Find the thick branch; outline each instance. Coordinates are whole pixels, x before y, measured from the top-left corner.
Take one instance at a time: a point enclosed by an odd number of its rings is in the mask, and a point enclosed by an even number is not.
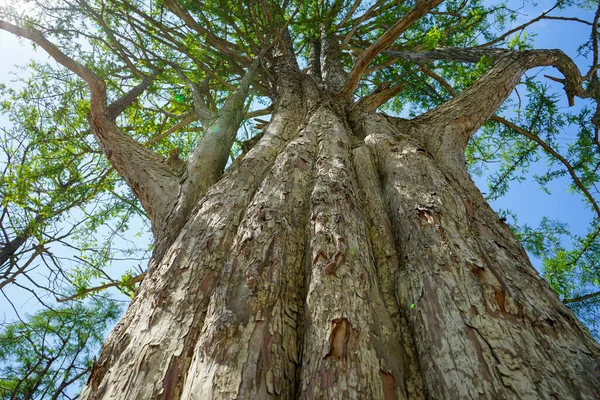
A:
[[[239,127],[244,115],[244,104],[248,94],[249,87],[260,64],[261,59],[257,58],[250,67],[241,81],[238,88],[229,98],[218,113],[217,117],[206,130],[195,149],[187,160],[187,182],[184,186],[196,187],[200,180],[204,182],[200,185],[208,189],[220,176],[225,166]],[[198,194],[198,189],[192,189]]]
[[[470,138],[500,106],[514,89],[524,72],[533,67],[546,66],[553,66],[560,70],[566,78],[562,80],[571,105],[575,96],[584,97],[592,97],[592,89],[583,89],[581,73],[571,59],[560,50],[532,50],[517,52],[499,49],[463,49],[448,48],[426,52],[423,57],[395,52],[394,57],[403,56],[421,60],[444,59],[472,62],[477,58],[485,55],[495,60],[493,66],[471,86],[463,92],[435,109],[418,117],[411,121],[397,119],[400,129],[411,129],[421,142],[435,158],[450,165],[464,165],[464,150]],[[424,72],[435,79],[439,79],[430,70]]]
[[[221,176],[226,164],[240,124],[244,116],[244,104],[247,97],[250,85],[261,62],[263,51],[252,64],[242,79],[237,90],[232,94],[223,106],[212,123],[206,127],[204,133],[193,152],[189,156],[184,166],[184,176],[181,185],[175,193],[179,193],[176,202],[165,219],[165,227],[170,228],[156,234],[163,239],[156,251],[162,252],[171,240],[174,239],[173,235],[185,222],[189,213],[206,192]]]
[[[319,82],[321,79],[321,41],[318,39],[312,39],[309,44],[308,69],[308,74],[313,75]]]
[[[31,225],[29,225],[13,239],[0,248],[0,270],[9,260],[9,259],[15,255],[17,251],[29,238],[33,229]]]
[[[208,126],[216,117],[216,114],[207,107],[202,97],[201,93],[201,89],[196,83],[191,81],[180,69],[173,65],[173,66],[181,77],[187,84],[189,86],[192,93],[194,114],[197,119],[201,122],[204,127]]]
[[[450,60],[459,62],[478,63],[483,56],[494,58],[509,54],[512,52],[506,49],[487,48],[489,49],[471,48],[445,47],[441,47],[431,51],[419,52],[414,52],[387,50],[385,54],[398,58],[410,61],[419,64],[425,64],[433,61],[442,60]]]
[[[478,62],[484,56],[498,61],[503,57],[509,57],[516,63],[511,70],[522,70],[521,74],[528,69],[543,66],[552,66],[558,69],[563,75],[565,79],[547,77],[563,84],[570,105],[574,105],[574,97],[587,98],[596,96],[593,88],[585,89],[583,85],[584,78],[573,60],[560,50],[529,50],[517,52],[505,49],[463,48],[448,47],[426,52],[418,53],[389,51],[388,54],[398,58],[406,59],[420,64],[437,60],[448,60],[462,62]],[[497,64],[490,70],[499,69]]]
[[[165,163],[163,158],[145,147],[121,131],[114,123],[114,115],[129,102],[133,101],[147,82],[143,82],[142,87],[135,88],[120,101],[112,105],[112,109],[109,115],[106,103],[106,86],[103,80],[92,71],[65,54],[45,38],[39,30],[19,27],[4,21],[0,21],[0,28],[33,41],[47,51],[56,61],[82,78],[90,86],[91,96],[91,105],[88,120],[93,133],[103,152],[114,167],[125,180],[134,193],[140,200],[150,219],[154,230],[160,230],[164,221],[164,216],[169,204],[173,203],[177,193],[178,178],[178,171]]]
[[[560,50],[535,50],[516,52],[499,49],[467,49],[447,48],[425,53],[427,54],[419,59],[443,59],[472,62],[478,57],[486,56],[497,59],[496,63],[474,84],[458,96],[434,110],[418,118],[423,121],[435,118],[446,124],[463,116],[471,121],[472,126],[465,135],[465,142],[502,103],[512,91],[525,71],[531,68],[542,66],[553,66],[563,73],[565,79],[561,80],[565,86],[565,90],[571,105],[575,96],[584,98],[593,96],[583,86],[581,73],[573,61]],[[397,51],[394,56],[400,56]]]
[[[158,70],[155,70],[153,74],[148,76],[145,76],[140,84],[136,86],[120,98],[116,100],[107,107],[106,114],[110,119],[114,120],[130,105],[147,89],[157,76],[159,72]]]
[[[339,92],[344,86],[347,75],[343,68],[340,58],[340,52],[339,39],[334,34],[327,32],[325,28],[322,26],[321,35],[321,58],[321,68],[320,75],[326,87],[333,92]]]
[[[423,0],[416,5],[411,11],[389,29],[385,33],[363,52],[358,57],[349,75],[346,83],[340,94],[341,98],[348,98],[351,96],[368,66],[375,57],[388,47],[405,31],[415,22],[433,8],[440,4],[444,0]]]
[[[367,96],[362,98],[357,102],[353,106],[353,108],[359,109],[365,112],[373,112],[388,100],[393,97],[400,92],[404,88],[404,84],[400,83],[393,86],[388,85],[378,88],[372,93]]]
[[[41,47],[57,62],[76,74],[86,82],[90,88],[92,95],[92,106],[104,111],[106,101],[105,86],[103,81],[92,71],[65,54],[49,41],[44,36],[41,32],[33,28],[24,28],[17,26],[5,21],[0,20],[0,29],[7,31],[21,37],[29,39]]]

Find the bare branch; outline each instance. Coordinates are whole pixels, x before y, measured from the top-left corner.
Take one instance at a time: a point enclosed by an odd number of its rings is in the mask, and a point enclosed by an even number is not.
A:
[[[477,46],[479,48],[488,47],[498,43],[502,41],[514,33],[519,31],[536,22],[537,22],[545,17],[560,5],[560,0],[555,5],[535,18],[519,26],[508,31],[499,37],[487,43]]]
[[[239,54],[239,50],[234,44],[230,43],[223,39],[218,37],[203,27],[179,4],[177,0],[166,0],[165,4],[169,10],[202,36],[206,36],[206,40],[208,44],[214,47],[228,57],[238,62],[246,64],[249,60]]]

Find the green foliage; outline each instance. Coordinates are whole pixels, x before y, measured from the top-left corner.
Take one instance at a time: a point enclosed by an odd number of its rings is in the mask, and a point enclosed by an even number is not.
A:
[[[107,328],[113,324],[122,311],[115,301],[107,299],[102,302],[76,303],[51,310],[44,310],[21,321],[5,324],[0,331],[0,399],[45,399],[49,398],[64,399],[73,398],[75,388],[71,385],[82,387],[91,368],[97,350],[103,340]],[[65,390],[70,387],[69,392]]]

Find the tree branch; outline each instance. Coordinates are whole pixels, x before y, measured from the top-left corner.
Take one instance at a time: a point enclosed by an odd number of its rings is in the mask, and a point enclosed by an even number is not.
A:
[[[508,31],[499,37],[491,41],[476,47],[481,48],[488,47],[500,42],[508,37],[512,34],[518,31],[522,30],[528,26],[542,19],[555,9],[561,4],[559,0],[555,5],[535,18],[519,26]]]
[[[400,51],[388,50],[384,53],[394,57],[399,58],[419,64],[425,64],[433,61],[442,60],[450,60],[460,62],[477,63],[484,56],[495,58],[505,55],[510,54],[512,50],[491,48],[490,49],[470,48],[446,47],[441,47],[431,51],[417,52]]]
[[[402,83],[398,83],[397,85],[391,86],[388,84],[384,86],[378,88],[372,93],[362,98],[351,107],[367,112],[373,112],[379,107],[387,101],[404,89],[405,85]]]
[[[144,142],[144,145],[151,146],[180,129],[197,120],[197,116],[192,113],[184,115],[182,120],[177,123],[170,128],[154,137]]]
[[[146,273],[143,273],[134,277],[133,277],[126,282],[119,281],[115,281],[111,282],[91,288],[87,288],[79,293],[73,295],[65,298],[55,298],[56,301],[60,303],[81,298],[87,294],[96,292],[107,289],[112,287],[132,285],[141,282],[145,277]]]
[[[600,296],[600,291],[598,291],[586,295],[570,299],[564,299],[561,301],[565,304],[583,302],[592,298]]]
[[[357,59],[349,75],[346,83],[339,95],[343,98],[348,98],[351,96],[368,66],[375,57],[388,47],[405,31],[415,22],[436,6],[440,4],[443,0],[424,0],[419,2],[411,11],[389,29],[360,55]]]
[[[119,115],[141,95],[150,85],[154,80],[158,74],[160,70],[155,70],[152,75],[145,76],[140,84],[136,86],[120,98],[116,100],[107,107],[106,112],[107,117],[114,121]]]
[[[206,42],[221,52],[229,58],[238,62],[247,63],[248,59],[239,54],[239,49],[234,45],[221,38],[218,37],[208,30],[203,27],[179,4],[177,0],[165,0],[165,4],[169,10],[183,21],[192,29],[202,36],[206,36]]]
[[[561,162],[568,171],[576,187],[581,191],[592,206],[596,214],[596,217],[600,219],[600,208],[591,194],[576,174],[574,169],[570,163],[538,136],[497,115],[493,115],[491,119],[500,123],[540,145],[545,151]]]
[[[6,21],[0,20],[0,29],[7,31],[16,35],[30,40],[42,47],[54,60],[76,74],[86,82],[90,88],[92,95],[92,105],[104,112],[106,105],[105,83],[92,71],[73,59],[69,57],[60,50],[53,44],[45,38],[41,32],[33,28],[25,28],[14,25]]]
[[[28,29],[16,26],[5,21],[0,21],[0,28],[17,35],[31,40],[39,45],[59,63],[79,76],[89,85],[91,94],[91,102],[88,120],[93,133],[104,154],[140,200],[150,220],[155,231],[160,230],[165,222],[164,214],[176,198],[179,179],[179,171],[165,163],[163,158],[122,132],[114,122],[113,116],[125,103],[133,101],[147,82],[143,82],[141,87],[135,88],[113,107],[109,116],[106,104],[106,87],[105,82],[89,69],[65,54],[44,37],[42,33],[35,29]]]

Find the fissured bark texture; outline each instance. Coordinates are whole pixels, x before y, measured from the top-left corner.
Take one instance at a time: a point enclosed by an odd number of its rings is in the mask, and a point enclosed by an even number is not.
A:
[[[174,240],[157,259],[124,317],[109,337],[81,398],[88,399],[282,399],[363,398],[386,399],[600,399],[600,347],[534,270],[522,248],[509,229],[488,206],[468,176],[460,156],[444,154],[422,142],[424,127],[405,129],[393,119],[373,113],[347,115],[347,107],[324,95],[314,77],[291,80],[276,103],[272,119],[259,143],[203,196]],[[465,140],[453,128],[457,143]]]

